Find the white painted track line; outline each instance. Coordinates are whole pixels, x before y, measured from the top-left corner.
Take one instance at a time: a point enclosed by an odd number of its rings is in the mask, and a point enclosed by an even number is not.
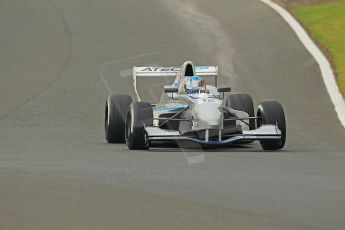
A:
[[[282,7],[275,3],[270,0],[258,0],[266,4],[276,11],[290,26],[296,34],[306,48],[314,58],[318,64],[320,68],[323,80],[330,96],[331,100],[335,107],[335,110],[341,123],[345,127],[345,103],[337,85],[333,71],[329,62],[325,56],[317,46],[312,40],[304,29],[292,15],[286,10]]]

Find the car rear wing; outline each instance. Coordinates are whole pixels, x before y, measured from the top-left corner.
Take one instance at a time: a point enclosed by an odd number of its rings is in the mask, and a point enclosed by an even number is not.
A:
[[[133,67],[133,74],[134,86],[139,102],[140,98],[137,92],[136,81],[137,83],[137,77],[176,77],[179,72],[180,72],[181,68],[179,67]],[[196,66],[194,67],[195,71],[195,74],[198,76],[210,77],[214,77],[215,82],[215,86],[217,87],[218,81],[218,66]]]
[[[134,75],[138,77],[163,77],[176,76],[179,71],[180,71],[180,67],[133,67],[133,75]],[[218,67],[216,66],[195,66],[195,74],[199,76],[217,76],[218,74]]]

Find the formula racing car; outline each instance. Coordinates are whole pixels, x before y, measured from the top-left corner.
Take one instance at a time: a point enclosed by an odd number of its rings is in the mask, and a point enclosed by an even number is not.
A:
[[[218,66],[195,66],[189,60],[180,67],[133,67],[133,78],[137,101],[132,100],[131,96],[124,94],[113,94],[108,97],[105,108],[105,135],[108,143],[126,143],[129,149],[147,149],[155,142],[171,142],[187,141],[196,142],[202,145],[215,145],[246,144],[258,140],[264,150],[277,150],[283,148],[286,140],[286,127],[284,111],[282,105],[275,101],[268,101],[261,103],[255,114],[251,95],[245,94],[229,94],[223,104],[224,94],[231,92],[231,87],[218,87]],[[137,79],[147,77],[170,77],[175,77],[175,81],[170,85],[164,86],[163,96],[159,103],[153,104],[142,101],[137,91]],[[204,78],[214,77],[215,85],[208,85]]]

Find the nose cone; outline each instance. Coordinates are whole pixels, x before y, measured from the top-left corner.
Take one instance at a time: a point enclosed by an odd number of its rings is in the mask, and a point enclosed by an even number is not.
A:
[[[204,103],[196,105],[195,110],[198,117],[198,118],[212,126],[221,124],[222,114],[219,107],[221,107],[216,103]]]

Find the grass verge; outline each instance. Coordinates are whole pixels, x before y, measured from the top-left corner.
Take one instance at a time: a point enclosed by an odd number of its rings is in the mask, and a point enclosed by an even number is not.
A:
[[[293,14],[307,29],[313,38],[317,40],[323,47],[331,58],[332,63],[335,69],[335,73],[337,77],[338,86],[344,97],[345,95],[345,0],[341,0],[333,3],[329,3],[299,6],[290,10]]]

